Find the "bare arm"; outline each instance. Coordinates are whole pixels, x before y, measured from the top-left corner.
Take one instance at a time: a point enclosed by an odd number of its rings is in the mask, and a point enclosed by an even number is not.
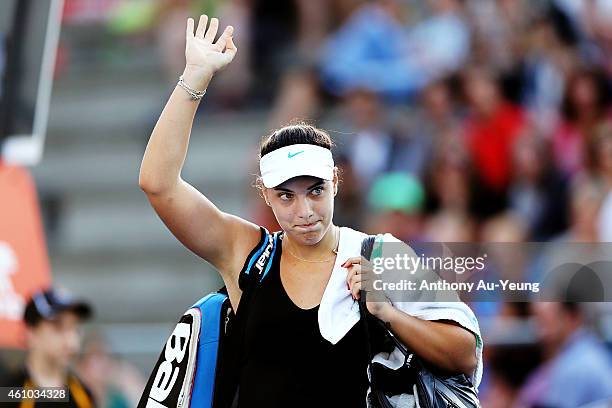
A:
[[[199,101],[194,101],[185,90],[176,86],[151,135],[142,161],[139,178],[139,184],[157,213],[174,235],[189,249],[215,266],[221,273],[225,281],[236,281],[244,257],[258,241],[260,234],[257,226],[240,218],[222,212],[202,194],[180,177],[186,156],[193,122]],[[214,42],[218,27],[218,20],[214,17],[206,31],[208,16],[201,16],[196,33],[193,19],[188,19],[186,35],[186,67],[183,74],[185,82],[192,88],[198,90],[206,89],[215,72],[230,63],[237,51],[232,39],[233,29],[228,26],[218,40]]]
[[[366,304],[369,312],[383,321],[389,323],[392,331],[398,339],[417,355],[435,366],[452,373],[465,373],[468,377],[472,375],[477,366],[476,347],[476,340],[473,334],[453,321],[448,320],[438,321],[429,321],[412,316],[400,310],[388,302],[376,301],[367,301]],[[370,270],[362,270],[362,257],[350,257],[341,266],[347,268],[347,284],[354,299],[359,299],[362,288],[368,288],[366,284],[370,279]]]
[[[477,363],[475,338],[472,333],[451,321],[429,321],[418,318],[405,313],[396,308],[391,306],[381,317],[384,321],[389,322],[392,331],[397,335],[398,339],[420,357],[438,367],[454,373],[462,373],[471,376],[476,368]]]

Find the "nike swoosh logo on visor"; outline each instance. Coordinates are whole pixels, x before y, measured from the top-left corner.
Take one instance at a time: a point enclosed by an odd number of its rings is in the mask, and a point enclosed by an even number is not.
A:
[[[302,153],[304,153],[304,150],[294,153],[289,152],[288,155],[288,157],[289,159],[294,157]]]

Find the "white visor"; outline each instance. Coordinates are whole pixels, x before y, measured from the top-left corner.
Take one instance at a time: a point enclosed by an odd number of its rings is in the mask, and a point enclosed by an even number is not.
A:
[[[263,156],[260,161],[260,170],[264,186],[267,188],[275,187],[294,177],[301,176],[311,176],[327,180],[333,180],[334,161],[330,150],[320,146],[309,144],[294,144],[273,151]]]

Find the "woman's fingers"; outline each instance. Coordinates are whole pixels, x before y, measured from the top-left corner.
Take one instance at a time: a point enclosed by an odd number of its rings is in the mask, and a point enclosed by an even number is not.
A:
[[[363,287],[369,281],[368,277],[362,274],[358,274],[360,275],[353,275],[349,283],[349,287],[351,287],[351,288],[356,285],[359,284]]]
[[[353,298],[356,300],[360,299],[360,295],[362,290],[366,290],[367,291],[368,284],[368,280],[364,279],[357,282],[353,283],[351,287],[350,286],[350,291]]]
[[[208,20],[208,16],[206,15],[201,15],[200,17],[195,36],[198,38],[203,39],[206,31],[206,28]]]
[[[227,45],[227,40],[232,36],[233,32],[233,27],[231,26],[227,26],[217,41],[215,42],[214,47],[217,51],[222,52]]]
[[[187,19],[186,36],[188,38],[193,38],[194,36],[194,20],[193,18],[189,18]]]
[[[363,271],[360,264],[353,264],[352,266],[348,267],[348,271],[346,280],[347,284],[347,288],[351,293],[354,299],[359,299],[360,295],[359,293],[362,288],[367,286],[369,279],[369,275]]]
[[[364,268],[361,264],[354,264],[348,267],[347,268],[347,274],[346,281],[349,285],[351,280],[354,276],[358,276],[362,277],[359,279],[363,280],[370,276],[371,274],[371,270],[368,266]]]
[[[350,265],[357,264],[361,264],[362,259],[359,255],[359,257],[351,257],[346,260],[341,266],[344,267],[349,267]]]
[[[350,288],[352,281],[353,277],[360,274],[361,270],[361,265],[357,264],[355,264],[348,267],[347,275],[346,280],[347,284]]]
[[[212,18],[210,21],[209,27],[204,36],[204,40],[210,43],[213,43],[215,37],[216,37],[218,29],[219,24],[219,20],[216,18]]]
[[[353,298],[353,299],[358,300],[360,296],[361,284],[361,282],[356,282],[351,288],[351,294]]]
[[[233,60],[233,59],[237,52],[237,48],[233,42],[233,37],[229,36],[226,41],[224,54],[228,55],[230,59],[230,61]]]
[[[237,53],[237,49],[232,40],[233,31],[233,27],[229,26],[224,30],[217,42],[214,41],[216,37],[220,21],[216,18],[210,18],[203,13],[199,18],[198,24],[194,32],[194,20],[190,18],[188,19],[186,32],[187,38],[185,50],[186,62],[187,66],[196,66],[204,69],[205,72],[212,75],[229,64]]]

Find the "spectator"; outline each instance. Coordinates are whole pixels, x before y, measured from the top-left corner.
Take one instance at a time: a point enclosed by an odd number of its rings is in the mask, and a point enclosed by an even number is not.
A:
[[[544,361],[528,378],[520,391],[516,407],[545,407],[572,408],[606,398],[612,398],[612,360],[609,353],[599,339],[586,328],[584,313],[579,303],[539,302],[531,305],[538,337],[543,351]]]
[[[433,14],[410,30],[408,38],[408,61],[415,61],[427,83],[459,70],[467,60],[470,47],[470,32],[465,20],[462,0],[429,0],[428,3]]]
[[[321,102],[319,92],[317,78],[314,72],[308,68],[297,68],[284,74],[281,80],[279,91],[275,98],[269,121],[269,128],[277,128],[298,118],[317,118]]]
[[[512,68],[521,55],[521,43],[529,27],[529,23],[536,8],[534,4],[526,0],[472,0],[467,2],[467,9],[473,33],[473,43],[471,59],[475,64],[492,66],[496,71],[506,71]]]
[[[570,205],[570,225],[568,230],[561,237],[562,240],[573,242],[599,242],[600,235],[599,224],[599,217],[606,191],[601,184],[595,181],[587,179],[576,180],[571,192]]]
[[[612,31],[610,22],[612,21],[612,10],[611,3],[606,0],[596,0],[576,3],[566,0],[561,3],[572,4],[578,9],[583,27],[582,28],[588,38],[589,42],[583,45],[584,53],[584,58],[588,58],[589,62],[595,63],[603,69],[609,77],[612,72],[612,59],[610,50],[612,50]],[[556,1],[561,2],[561,0]]]
[[[474,164],[477,178],[482,189],[480,193],[481,197],[478,203],[478,211],[480,215],[485,216],[499,211],[505,207],[505,195],[511,178],[511,159],[513,146],[524,125],[524,114],[521,108],[503,100],[499,87],[492,72],[481,69],[473,68],[466,71],[464,79],[464,90],[471,110],[465,126],[466,144]]]
[[[562,232],[567,228],[567,187],[565,182],[555,169],[548,154],[549,150],[547,142],[531,133],[527,133],[518,140],[513,150],[513,180],[509,192],[509,207],[526,223],[530,240],[541,241],[548,240]]]
[[[402,116],[397,122],[398,133],[404,142],[402,151],[397,154],[403,158],[403,170],[420,178],[426,177],[426,173],[429,169],[429,165],[435,150],[441,144],[454,142],[446,139],[457,139],[459,120],[452,88],[452,79],[446,78],[431,83],[423,91],[420,97],[421,106],[418,106],[416,110],[411,106],[406,110],[401,112]]]
[[[323,83],[330,92],[340,95],[356,87],[366,87],[394,100],[403,100],[418,93],[428,83],[460,68],[467,59],[469,48],[469,30],[463,19],[461,1],[457,0],[430,0],[432,15],[409,30],[405,29],[396,9],[388,4],[395,2],[378,0],[371,4],[367,4],[356,10],[348,21],[328,39],[324,46],[321,67]]]
[[[341,187],[338,191],[337,196],[337,201],[335,205],[336,211],[334,218],[335,222],[359,230],[363,228],[365,212],[363,196],[364,196],[363,187],[355,171],[347,157],[340,155],[335,163],[339,170]]]
[[[2,385],[8,387],[21,387],[32,389],[43,387],[65,387],[68,391],[68,401],[60,404],[65,407],[84,408],[90,408],[95,406],[93,396],[89,390],[69,368],[71,362],[79,351],[81,339],[79,331],[82,321],[90,317],[92,312],[91,307],[87,303],[73,299],[69,294],[52,289],[34,294],[26,306],[24,313],[24,320],[27,327],[27,343],[28,351],[25,363],[21,370],[2,381]],[[14,403],[3,403],[6,408],[22,406],[21,401]],[[46,407],[47,403],[34,402],[29,406]]]
[[[449,130],[454,129],[459,123],[459,118],[457,112],[456,101],[453,94],[453,86],[455,83],[455,77],[446,77],[431,83],[423,90],[421,101],[424,110],[423,115],[426,119],[424,125],[430,125],[438,130],[431,133],[433,134],[440,133],[445,130]]]
[[[605,188],[612,189],[612,122],[607,122],[600,125],[595,131],[592,138],[590,139],[589,152],[590,157],[592,157],[591,164],[591,170],[590,172],[594,178],[602,183]]]
[[[378,94],[367,89],[353,89],[344,99],[344,114],[348,122],[347,127],[355,133],[348,136],[350,140],[339,146],[344,149],[344,153],[350,160],[353,169],[358,177],[361,184],[366,190],[380,174],[391,169],[394,164],[394,157],[396,158],[395,140],[391,133],[383,102]]]
[[[472,202],[472,184],[473,172],[466,152],[456,135],[450,134],[442,139],[435,148],[426,179],[428,194],[427,198],[429,210],[434,213],[434,217],[439,214],[450,213],[457,214],[462,218],[470,218]]]
[[[377,179],[368,194],[368,201],[374,213],[368,228],[371,233],[379,233],[384,230],[404,242],[411,243],[422,240],[422,210],[424,202],[424,191],[420,182],[414,177],[401,173],[388,173]]]
[[[258,80],[253,83],[256,96],[263,100],[270,100],[275,89],[280,85],[279,80],[284,80],[285,72],[312,65],[315,59],[314,53],[328,31],[329,9],[323,0],[253,0],[249,2],[251,8],[252,30],[250,34],[251,48],[250,60],[252,64],[253,73]],[[270,43],[270,39],[274,39],[274,47]]]
[[[601,181],[603,185],[602,188],[606,190],[606,197],[602,205],[598,222],[598,227],[600,240],[604,242],[612,242],[612,124],[607,123],[598,129],[590,150],[593,152],[594,160],[593,176]]]
[[[99,334],[95,333],[84,341],[83,351],[77,363],[78,372],[82,379],[88,384],[100,407],[107,408],[128,408],[137,406],[146,382],[139,371],[131,365],[116,358],[110,354],[105,339]]]
[[[480,240],[484,243],[490,244],[485,246],[490,261],[485,269],[483,277],[489,279],[508,279],[514,282],[519,282],[525,279],[525,275],[530,272],[530,259],[521,243],[525,242],[528,231],[522,220],[510,212],[506,212],[489,219],[481,225]],[[496,316],[521,316],[521,303],[516,302],[517,298],[512,296],[509,292],[497,291],[494,298],[485,302],[476,302],[475,307],[481,313]],[[479,276],[475,275],[472,279],[476,280]]]
[[[563,97],[566,79],[575,64],[575,51],[562,41],[554,26],[553,22],[546,18],[542,18],[529,28],[529,34],[526,39],[524,56],[518,68],[521,81],[520,100],[529,114],[531,123],[543,134],[548,135],[553,133],[559,121],[559,112]]]
[[[447,212],[437,214],[427,219],[424,233],[426,241],[439,242],[473,242],[475,239],[475,224],[472,219],[459,213]]]
[[[562,107],[562,119],[553,137],[553,152],[555,161],[563,173],[567,175],[574,175],[585,168],[589,161],[586,150],[589,140],[597,126],[608,116],[607,82],[601,73],[595,70],[581,70],[573,75],[567,86]]]
[[[323,45],[321,61],[322,82],[325,88],[333,94],[340,96],[357,87],[370,89],[390,97],[401,98],[412,92],[412,90],[422,85],[420,75],[414,75],[406,65],[404,59],[404,49],[407,34],[400,21],[385,8],[382,1],[378,0],[364,5],[354,11],[350,17]]]

